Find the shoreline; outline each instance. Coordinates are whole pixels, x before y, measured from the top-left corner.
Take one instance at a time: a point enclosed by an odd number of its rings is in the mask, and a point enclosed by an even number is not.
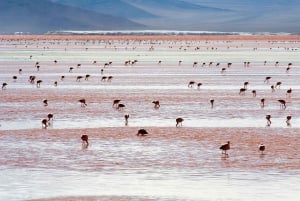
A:
[[[167,40],[199,40],[235,40],[239,41],[244,40],[252,40],[283,41],[300,41],[300,35],[76,35],[54,34],[52,35],[0,35],[0,40]]]

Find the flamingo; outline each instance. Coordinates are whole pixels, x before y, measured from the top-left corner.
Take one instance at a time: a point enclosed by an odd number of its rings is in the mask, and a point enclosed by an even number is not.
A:
[[[126,105],[120,103],[118,104],[116,109],[120,111],[120,110],[124,110],[125,106]]]
[[[277,82],[275,86],[276,89],[277,87],[280,88],[280,87],[282,83],[283,82]]]
[[[37,85],[36,83],[37,88],[40,88],[40,86],[43,81],[41,80],[37,80]]]
[[[291,121],[292,117],[293,116],[289,115],[286,117],[286,122],[287,126],[291,126],[290,119]]]
[[[86,101],[85,99],[80,99],[79,102],[81,103],[81,107],[86,107],[87,106]]]
[[[107,80],[107,76],[102,76],[101,81],[106,81]]]
[[[265,78],[264,83],[269,83],[269,80],[273,77],[268,76],[266,77]]]
[[[154,108],[157,109],[160,107],[160,102],[157,100],[152,101],[153,105],[154,103]]]
[[[271,85],[271,88],[272,92],[275,92],[275,88],[274,85]]]
[[[246,89],[244,88],[240,88],[239,96],[240,95],[245,95]]]
[[[286,95],[286,96],[291,97],[292,89],[291,88],[287,90]]]
[[[42,128],[47,129],[47,128],[49,125],[49,123],[47,119],[43,119],[42,122]]]
[[[29,82],[32,84],[34,84],[36,77],[37,76],[31,76],[33,75],[29,76]]]
[[[261,143],[258,147],[258,148],[262,155],[265,154],[262,152],[264,152],[266,147],[265,146],[265,145]]]
[[[107,79],[108,83],[109,82],[112,80],[113,76],[108,76]]]
[[[88,139],[88,135],[82,135],[81,138],[82,142],[82,146],[83,148],[87,148],[89,145]]]
[[[222,149],[222,154],[228,155],[227,152],[229,149],[230,151],[230,141],[227,142],[227,143],[220,146],[221,151]]]
[[[121,100],[117,99],[116,99],[112,101],[114,102],[113,103],[112,107],[117,107],[117,106]]]
[[[77,76],[76,78],[76,82],[80,82],[83,77],[84,76]]]
[[[5,90],[8,84],[5,82],[3,83],[2,84],[2,90]]]
[[[211,108],[215,107],[214,106],[214,99],[212,99],[210,100]]]
[[[53,116],[55,116],[51,113],[50,112],[47,116],[48,120],[49,121],[53,120]]]
[[[129,114],[125,114],[124,116],[125,122],[126,127],[128,124]]]
[[[197,89],[201,89],[200,88],[202,85],[202,83],[198,83],[197,85]]]
[[[285,109],[286,109],[286,101],[281,99],[277,101],[280,103],[280,108]]]
[[[193,67],[197,67],[198,62],[194,62],[193,65]]]
[[[182,118],[176,118],[176,127],[182,126],[182,122],[185,120]]]
[[[87,82],[90,77],[90,75],[88,74],[85,75],[85,79]]]
[[[195,82],[196,81],[190,81],[188,85],[189,88],[192,88],[194,86]]]
[[[271,120],[269,119],[271,119],[271,115],[266,115],[267,125],[268,126],[272,125],[271,124]]]
[[[265,103],[265,99],[263,97],[260,101],[261,107],[264,108]]]
[[[48,100],[46,98],[44,101],[43,99],[44,106],[48,106]]]
[[[148,134],[148,132],[144,129],[139,129],[136,135],[139,136],[139,135],[144,136]]]

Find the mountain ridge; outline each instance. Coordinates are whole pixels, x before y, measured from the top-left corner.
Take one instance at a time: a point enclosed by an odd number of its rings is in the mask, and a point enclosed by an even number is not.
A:
[[[62,30],[105,30],[128,29],[126,28],[135,29],[144,29],[148,27],[127,19],[86,10],[75,7],[68,6],[54,3],[47,0],[7,0],[5,1],[0,1],[0,33],[29,32],[27,33],[42,34],[49,31]]]

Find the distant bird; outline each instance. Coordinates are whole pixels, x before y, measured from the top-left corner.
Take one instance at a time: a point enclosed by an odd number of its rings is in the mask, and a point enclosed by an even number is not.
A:
[[[152,101],[153,105],[154,103],[154,108],[156,109],[160,108],[160,102],[157,100]]]
[[[280,108],[285,109],[286,109],[286,101],[281,99],[277,101],[280,103]]]
[[[244,96],[247,89],[243,88],[240,88],[240,90],[239,95],[240,95]]]
[[[129,114],[125,114],[124,116],[125,122],[126,127],[128,124]]]
[[[287,90],[286,95],[286,96],[291,97],[292,89],[291,88]]]
[[[112,101],[114,102],[113,103],[112,107],[117,107],[117,106],[121,100],[117,99],[116,99]]]
[[[289,115],[286,117],[286,122],[287,126],[291,126],[290,119],[291,121],[292,117],[293,116]]]
[[[272,92],[275,92],[275,88],[274,85],[271,85],[271,88]]]
[[[85,75],[85,79],[87,82],[90,77],[90,75],[88,74]]]
[[[176,121],[176,127],[182,126],[182,122],[185,120],[182,118],[177,118]]]
[[[2,82],[2,90],[5,90],[8,84],[4,82],[3,84]]]
[[[256,90],[252,90],[253,97],[256,97]]]
[[[47,116],[49,123],[52,119],[53,121],[53,117],[54,115],[50,113],[49,113]]]
[[[40,88],[41,84],[43,81],[41,80],[37,80],[36,86],[38,87],[36,88]]]
[[[188,87],[191,88],[194,86],[195,82],[196,81],[191,81],[188,83]]]
[[[266,115],[267,125],[268,126],[272,125],[271,124],[271,115]]]
[[[148,132],[144,129],[139,129],[136,135],[139,136],[139,135],[144,136],[148,134]]]
[[[86,101],[85,99],[80,99],[79,102],[81,103],[81,107],[86,107],[87,106]]]
[[[77,76],[76,79],[77,82],[80,82],[83,77],[84,76]]]
[[[107,79],[108,83],[109,82],[112,80],[113,76],[108,76]]]
[[[47,129],[47,128],[49,125],[49,123],[47,119],[43,119],[42,122],[42,128]]]
[[[193,65],[193,67],[197,67],[198,62],[194,62]]]
[[[280,88],[280,87],[282,83],[283,82],[277,82],[275,86],[276,89],[277,87]]]
[[[265,146],[264,144],[260,144],[258,147],[258,148],[262,155],[265,154],[262,152],[264,152],[266,147]]]
[[[17,76],[14,76],[12,77],[14,82],[17,80]]]
[[[265,105],[265,99],[263,97],[260,101],[260,104],[263,109]]]
[[[118,104],[116,109],[119,110],[124,110],[125,106],[124,104],[120,103]]]
[[[244,83],[244,88],[247,89],[247,87],[249,84],[249,82],[247,81],[245,82]]]
[[[211,108],[215,107],[214,106],[214,99],[212,99],[210,100]]]
[[[267,76],[264,81],[264,83],[269,83],[269,80],[273,77]]]
[[[228,155],[227,152],[229,149],[230,151],[230,141],[227,142],[227,143],[220,146],[221,151],[222,149],[222,154]]]
[[[44,100],[43,101],[45,107],[48,106],[48,100],[46,99]]]
[[[88,135],[82,135],[81,138],[82,142],[82,146],[83,148],[87,148],[89,145],[88,139]]]
[[[197,89],[201,89],[200,88],[202,85],[202,83],[198,83],[197,85]]]

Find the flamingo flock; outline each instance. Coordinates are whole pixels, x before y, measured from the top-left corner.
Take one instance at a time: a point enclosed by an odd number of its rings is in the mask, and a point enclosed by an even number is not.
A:
[[[107,86],[113,86],[115,81],[120,82],[126,85],[126,78],[121,76],[118,70],[124,68],[129,69],[133,72],[139,68],[149,65],[153,66],[153,73],[156,69],[161,69],[169,62],[161,59],[154,59],[151,61],[144,61],[141,59],[133,58],[123,60],[109,61],[101,61],[93,59],[89,62],[97,71],[92,72],[87,69],[93,68],[87,64],[88,62],[84,61],[76,64],[75,62],[66,64],[62,62],[58,58],[51,62],[57,68],[61,65],[65,65],[64,70],[56,79],[50,81],[58,89],[64,86],[63,83],[67,80],[73,80],[72,84],[79,87],[84,86],[88,83],[97,80],[99,84]],[[295,90],[283,80],[277,80],[276,75],[262,75],[261,83],[256,83],[250,79],[250,76],[245,77],[245,81],[240,83],[242,86],[235,86],[238,93],[234,97],[242,102],[248,100],[248,90],[252,93],[252,99],[260,100],[260,109],[263,110],[273,103],[275,104],[279,103],[278,109],[283,112],[287,110],[293,103],[293,94]],[[177,84],[186,88],[186,82],[189,89],[197,88],[196,93],[202,94],[210,84],[202,80],[200,82],[196,76],[202,73],[201,69],[209,72],[217,69],[218,74],[216,79],[223,79],[235,70],[236,66],[244,66],[244,72],[258,65],[271,67],[278,69],[283,64],[276,60],[275,64],[270,60],[271,65],[266,60],[260,64],[246,60],[238,62],[200,61],[193,60],[185,62],[184,57],[176,61],[181,68],[189,68],[195,75],[192,80],[187,77],[186,80],[178,80]],[[15,82],[16,83],[24,76],[29,76],[28,82],[38,90],[42,91],[44,87],[49,87],[49,82],[43,78],[43,72],[46,72],[49,64],[43,61],[37,61],[31,65],[36,69],[30,71],[18,67],[19,76],[10,76],[11,82],[6,80],[2,82],[2,91],[9,91]],[[159,100],[152,97],[137,97],[131,98],[129,93],[127,100],[114,99],[111,95],[108,99],[114,110],[120,113],[125,120],[125,126],[129,126],[129,116],[131,120],[135,117],[128,112],[134,113],[134,109],[130,107],[130,100],[139,101],[135,99],[140,98],[145,106],[152,103],[154,109],[159,112],[169,105],[165,102],[161,105]],[[188,124],[190,117],[184,117],[178,111],[178,115],[170,117],[176,121],[175,127],[179,128],[183,127],[183,123]],[[224,104],[223,100],[219,97],[217,102],[210,97],[207,97],[207,107],[216,110]],[[74,103],[78,100],[81,108],[87,108],[92,107],[92,102],[90,105],[89,97],[85,97],[84,94],[78,94],[83,98],[72,100]],[[293,71],[296,67],[295,63],[288,62],[285,71],[280,72],[289,76],[293,75]],[[42,128],[47,129],[52,123],[53,119],[53,115],[46,118],[42,118]],[[230,148],[230,141],[220,147],[222,154],[227,155]],[[148,41],[151,45],[148,52],[150,54],[154,52],[159,48],[160,44]],[[292,115],[283,113],[286,117],[285,124],[291,128]],[[192,43],[190,40],[190,44],[183,45],[176,51],[188,51]],[[272,125],[271,119],[274,115],[266,114],[265,118],[267,121],[267,128]],[[52,100],[49,104],[47,97],[43,97],[43,103],[46,111],[52,103]],[[270,86],[272,93],[268,93],[267,90],[262,90],[252,87],[259,84],[270,90]],[[88,146],[88,136],[84,134],[81,138],[86,147]],[[147,130],[142,129],[137,132],[137,135],[144,136],[148,134]],[[216,52],[221,48],[209,47],[204,51]],[[203,51],[203,47],[197,45],[193,48],[195,52]],[[111,47],[115,41],[105,41],[105,47]],[[285,90],[284,87],[286,87],[285,97],[274,96]],[[30,63],[38,56],[30,55]],[[263,145],[258,149],[262,152],[266,149]],[[183,88],[184,93],[193,93],[195,90],[185,91]],[[174,51],[174,46],[170,45],[170,51]],[[133,47],[130,51],[136,51],[137,47]],[[86,47],[84,51],[88,52],[91,50]],[[143,78],[143,82],[147,83],[147,78]],[[147,41],[140,41],[144,46]],[[139,46],[135,42],[133,46]],[[119,50],[115,46],[113,50]],[[259,51],[255,47],[253,51]],[[234,48],[228,46],[227,49]],[[113,75],[106,74],[111,72]]]

